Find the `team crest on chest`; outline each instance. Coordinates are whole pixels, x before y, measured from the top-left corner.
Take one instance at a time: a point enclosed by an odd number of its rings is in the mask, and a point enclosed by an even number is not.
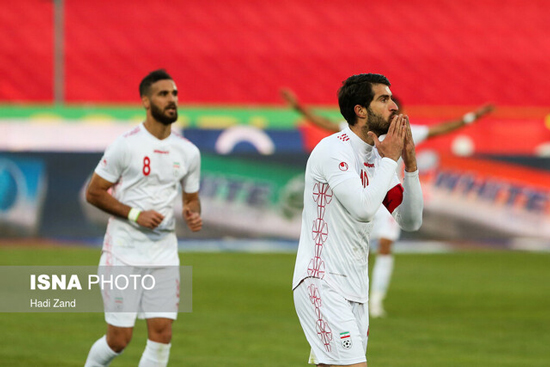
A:
[[[342,171],[347,171],[348,169],[348,164],[345,162],[341,162],[339,165],[339,169]]]
[[[180,163],[178,162],[173,162],[173,171],[174,177],[177,177],[180,169]]]

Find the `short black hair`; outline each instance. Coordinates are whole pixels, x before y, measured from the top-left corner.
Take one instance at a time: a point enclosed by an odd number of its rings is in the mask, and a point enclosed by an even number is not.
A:
[[[374,93],[372,87],[373,84],[383,84],[389,87],[391,85],[389,81],[383,74],[364,73],[351,76],[344,81],[338,91],[338,101],[341,113],[350,126],[356,124],[356,115],[354,109],[357,104],[365,107],[369,106],[374,97]]]
[[[167,73],[165,69],[159,69],[151,72],[145,77],[143,79],[140,83],[139,88],[140,97],[142,97],[149,94],[151,85],[158,81],[163,80],[173,80],[173,78]]]

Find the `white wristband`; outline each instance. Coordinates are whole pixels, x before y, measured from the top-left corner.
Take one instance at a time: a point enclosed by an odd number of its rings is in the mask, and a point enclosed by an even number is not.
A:
[[[471,112],[467,113],[463,116],[462,121],[466,124],[470,124],[474,122],[477,118],[476,114],[474,112]]]
[[[131,208],[131,209],[128,214],[128,220],[135,222],[137,222],[137,220],[141,212],[140,210],[135,208]]]

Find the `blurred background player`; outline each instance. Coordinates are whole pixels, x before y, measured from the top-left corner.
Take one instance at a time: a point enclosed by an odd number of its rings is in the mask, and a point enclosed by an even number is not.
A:
[[[372,317],[382,317],[386,315],[383,305],[383,301],[387,293],[394,266],[394,258],[391,251],[392,244],[399,239],[401,231],[394,219],[384,206],[381,206],[374,219],[373,229],[371,233],[372,243],[378,242],[378,253],[375,259],[371,277],[369,304],[369,312]],[[411,124],[412,136],[416,146],[428,139],[449,133],[468,125],[492,112],[495,107],[491,104],[485,104],[474,111],[470,112],[459,118],[429,126]],[[347,127],[347,121],[336,122],[313,111],[309,107],[302,104],[292,90],[285,88],[280,91],[282,97],[293,109],[299,113],[308,121],[319,127],[324,129],[331,133],[336,133]],[[393,95],[392,98],[399,108],[398,113],[404,113],[403,104]],[[398,170],[402,170],[401,165]]]
[[[139,88],[142,104],[146,111],[145,121],[127,133],[119,137],[106,151],[97,167],[88,187],[86,197],[91,204],[113,215],[109,221],[104,241],[99,270],[119,265],[129,269],[131,274],[143,274],[142,269],[147,269],[156,281],[155,287],[135,296],[136,291],[120,294],[107,289],[103,290],[107,334],[95,342],[89,353],[85,366],[108,366],[112,360],[122,352],[131,339],[138,310],[142,311],[147,323],[148,340],[140,361],[139,367],[167,366],[172,336],[172,323],[177,317],[179,298],[179,272],[169,271],[167,279],[161,278],[167,270],[179,267],[178,247],[175,229],[174,207],[180,184],[183,192],[183,217],[192,231],[199,231],[202,227],[199,196],[200,162],[200,153],[197,147],[171,130],[171,124],[177,120],[178,91],[175,83],[165,70],[155,70],[141,81]],[[124,302],[124,308],[132,312],[113,312],[112,302]],[[113,196],[108,192],[113,187]]]

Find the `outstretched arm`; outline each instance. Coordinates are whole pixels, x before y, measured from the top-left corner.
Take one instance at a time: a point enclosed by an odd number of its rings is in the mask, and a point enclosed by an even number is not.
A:
[[[314,113],[307,107],[302,105],[298,100],[294,93],[289,89],[282,89],[280,92],[282,97],[292,108],[298,112],[303,116],[309,121],[315,125],[329,131],[334,132],[339,132],[340,130],[338,124],[327,118],[323,116]]]
[[[445,122],[440,123],[429,127],[428,135],[427,138],[431,138],[437,136],[446,134],[456,130],[460,128],[470,124],[492,112],[495,108],[495,106],[491,104],[486,104],[474,111],[466,114],[461,118]]]
[[[108,190],[114,185],[114,183],[107,181],[96,173],[94,173],[86,191],[86,199],[89,203],[106,212],[115,216],[131,220],[142,226],[152,229],[156,228],[161,223],[164,218],[164,216],[154,210],[142,211],[136,208],[133,208],[120,202],[111,195]]]

